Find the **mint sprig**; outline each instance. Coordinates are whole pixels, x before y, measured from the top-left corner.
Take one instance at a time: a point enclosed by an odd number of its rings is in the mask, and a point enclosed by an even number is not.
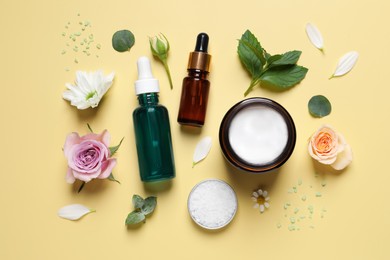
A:
[[[308,70],[307,68],[300,66],[296,64],[302,52],[296,50],[287,52],[283,54],[272,55],[267,53],[255,36],[247,29],[239,41],[238,47],[237,51],[241,62],[250,74],[252,79],[250,84],[244,95],[247,96],[252,89],[261,82],[272,85],[278,90],[286,90],[297,84],[302,80],[303,80]]]
[[[147,197],[149,198],[144,199],[140,196],[135,194],[132,198],[132,202],[134,207],[133,211],[129,213],[125,221],[126,226],[127,225],[133,225],[138,224],[142,222],[146,223],[146,216],[150,215],[155,209],[155,208],[157,204],[157,198],[153,196]]]

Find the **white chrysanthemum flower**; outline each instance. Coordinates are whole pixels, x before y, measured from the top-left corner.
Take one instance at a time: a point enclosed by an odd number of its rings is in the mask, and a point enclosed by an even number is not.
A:
[[[115,73],[112,73],[107,76],[105,76],[101,70],[95,72],[91,72],[77,71],[75,85],[67,83],[66,86],[69,90],[64,91],[62,96],[66,100],[70,101],[71,105],[75,106],[80,110],[84,109],[97,107],[101,99],[111,86],[114,78]]]
[[[262,214],[265,210],[265,209],[270,207],[270,206],[269,202],[270,198],[267,191],[259,189],[259,190],[253,192],[251,198],[254,203],[253,208],[259,208],[259,210]]]

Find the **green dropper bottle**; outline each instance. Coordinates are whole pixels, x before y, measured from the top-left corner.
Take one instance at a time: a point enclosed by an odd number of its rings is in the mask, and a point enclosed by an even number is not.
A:
[[[172,142],[168,112],[166,108],[158,103],[159,84],[158,80],[154,78],[152,74],[150,62],[147,57],[140,57],[137,62],[138,70],[138,79],[135,83],[135,90],[139,103],[140,107],[136,108],[133,113],[133,120],[136,140],[139,168],[141,180],[145,182],[160,181],[170,179],[175,177],[174,155],[173,154]]]

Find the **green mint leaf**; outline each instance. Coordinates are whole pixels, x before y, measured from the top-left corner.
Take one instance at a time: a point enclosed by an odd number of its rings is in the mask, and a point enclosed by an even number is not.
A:
[[[273,63],[282,58],[282,55],[278,54],[276,55],[272,55],[272,56],[270,55],[267,60],[268,66]]]
[[[152,196],[145,199],[144,204],[141,209],[141,212],[146,216],[153,212],[157,204],[157,198],[153,196]]]
[[[273,68],[264,72],[260,77],[261,81],[270,84],[274,86],[279,90],[285,90],[295,85],[305,78],[306,72],[307,74],[308,69],[301,66],[294,65],[286,67],[279,67]]]
[[[141,196],[134,194],[132,198],[132,202],[134,206],[134,207],[136,210],[141,209],[144,205],[145,201]]]
[[[133,33],[128,30],[121,30],[116,32],[115,32],[112,38],[112,45],[115,50],[119,52],[122,52],[129,51],[132,46],[133,46],[135,42],[135,38],[133,34]]]
[[[114,181],[120,184],[121,184],[120,181],[117,180],[111,172],[109,176],[107,179],[111,181]]]
[[[123,137],[118,145],[113,147],[109,147],[109,149],[112,157],[114,154],[115,154],[121,145],[124,138],[125,137]]]
[[[128,225],[134,225],[139,223],[143,221],[145,221],[145,215],[143,213],[135,211],[129,213],[126,219],[125,224]]]
[[[314,117],[320,118],[329,115],[331,112],[331,104],[328,99],[324,96],[320,95],[315,95],[317,96],[314,96],[309,100],[308,105],[309,113]]]
[[[263,64],[265,63],[265,59],[263,50],[259,42],[255,36],[248,30],[242,35],[239,41],[238,49],[237,50],[240,60],[246,68],[253,78],[259,77],[261,73],[263,68]]]
[[[294,50],[295,51],[290,51],[285,53],[281,55],[275,55],[270,57],[267,62],[269,63],[268,68],[271,68],[279,66],[292,65],[296,64],[299,59],[302,52]]]

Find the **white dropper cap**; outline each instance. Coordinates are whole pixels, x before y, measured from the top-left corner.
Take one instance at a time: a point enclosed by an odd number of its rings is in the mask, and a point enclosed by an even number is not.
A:
[[[159,83],[157,79],[153,77],[151,69],[151,66],[150,61],[147,57],[143,56],[138,59],[137,63],[138,71],[138,79],[135,83],[135,89],[136,95],[138,95],[146,93],[155,93],[159,92]]]

